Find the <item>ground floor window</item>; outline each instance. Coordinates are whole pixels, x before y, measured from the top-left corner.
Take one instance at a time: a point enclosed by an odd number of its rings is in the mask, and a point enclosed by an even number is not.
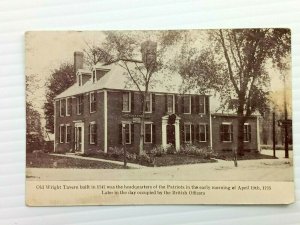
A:
[[[192,141],[192,124],[185,124],[184,127],[184,141],[188,143],[191,143]]]
[[[59,133],[60,143],[64,143],[65,139],[65,126],[62,124],[61,124],[59,129]]]
[[[207,124],[199,124],[198,128],[199,130],[199,142],[206,142],[207,140]]]
[[[231,123],[222,123],[220,127],[220,138],[222,142],[232,142],[233,136],[233,127]]]
[[[91,122],[93,123],[90,123],[89,129],[90,135],[89,134],[90,138],[90,144],[96,144],[97,132],[97,124],[95,122]]]
[[[124,132],[125,144],[131,144],[131,125],[130,123],[126,123],[125,125],[124,123]]]
[[[153,124],[151,123],[145,123],[144,126],[145,138],[144,142],[147,143],[152,143],[153,141]]]
[[[251,140],[251,125],[247,123],[245,123],[244,126],[244,142],[250,142]]]
[[[70,125],[68,123],[66,126],[66,143],[70,143],[71,141],[71,129],[72,129]]]

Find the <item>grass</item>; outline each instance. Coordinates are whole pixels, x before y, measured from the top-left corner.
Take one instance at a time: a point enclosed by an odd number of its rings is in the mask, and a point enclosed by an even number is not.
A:
[[[261,145],[261,149],[266,150],[273,150],[273,146],[271,145]],[[285,146],[281,145],[276,145],[275,148],[275,150],[285,150]],[[288,148],[289,150],[293,150],[293,145],[289,145]]]
[[[160,167],[165,166],[169,166],[187,164],[208,163],[217,162],[216,160],[212,159],[205,159],[201,157],[197,156],[188,155],[178,154],[166,154],[168,155],[164,155],[155,158],[155,166]]]
[[[78,159],[65,157],[55,156],[44,153],[39,154],[27,153],[26,156],[26,167],[29,168],[60,168],[89,169],[121,169],[125,168],[121,165],[105,162],[96,161],[83,159]]]
[[[239,156],[239,154],[237,160],[248,160],[265,159],[274,159],[274,157],[269,155],[260,154],[259,152],[244,152],[244,156]],[[216,158],[228,161],[232,161],[233,159],[233,152],[225,152],[223,153],[219,153]]]

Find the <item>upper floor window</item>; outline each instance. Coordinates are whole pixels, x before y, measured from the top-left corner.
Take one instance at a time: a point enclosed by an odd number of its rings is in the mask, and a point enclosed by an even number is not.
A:
[[[205,96],[199,96],[199,113],[201,114],[205,114],[205,109],[206,111],[205,106]]]
[[[83,110],[83,95],[79,95],[79,97],[78,95],[76,99],[77,101],[77,106],[76,104],[77,108],[76,106],[77,110],[77,114],[80,115],[82,114]]]
[[[174,95],[167,95],[167,113],[174,113]]]
[[[125,112],[130,112],[131,110],[131,106],[130,108],[131,104],[131,93],[129,92],[123,92],[123,98],[122,96],[123,100],[123,106],[122,111]]]
[[[220,127],[220,138],[222,142],[232,142],[233,138],[233,127],[231,123],[222,123]]]
[[[191,143],[192,141],[192,124],[184,124],[184,141],[188,143]]]
[[[146,123],[144,124],[145,138],[144,143],[152,143],[153,141],[153,124],[151,123]]]
[[[70,97],[66,98],[66,116],[70,116],[71,115],[72,107],[72,99],[73,98]]]
[[[192,113],[191,112],[191,96],[187,95],[188,96],[183,96],[183,113],[188,114]]]
[[[64,99],[60,99],[59,103],[60,101],[60,115],[61,117],[65,115],[66,109],[66,100]]]
[[[96,97],[95,92],[90,92],[90,113],[92,113],[96,111]]]
[[[146,103],[145,112],[147,113],[151,113],[152,111],[152,95],[151,93],[147,93],[147,95],[145,97],[145,105]]]
[[[95,122],[91,122],[89,126],[89,143],[92,144],[96,144],[97,138],[97,124]]]
[[[251,140],[251,125],[247,123],[245,123],[244,126],[244,142],[250,142]]]

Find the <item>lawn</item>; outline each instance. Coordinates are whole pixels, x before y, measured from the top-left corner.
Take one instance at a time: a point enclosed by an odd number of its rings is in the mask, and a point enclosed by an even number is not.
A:
[[[268,155],[262,154],[258,152],[246,152],[245,150],[244,155],[245,156],[239,156],[238,154],[238,160],[248,160],[265,159],[274,159],[274,157],[270,155]],[[222,153],[219,153],[215,158],[224,160],[229,161],[233,160],[233,153],[231,152],[226,152]]]
[[[201,157],[197,156],[188,155],[178,154],[166,154],[155,158],[155,166],[159,167],[168,166],[179,165],[188,164],[207,163],[217,162],[216,160],[212,159],[205,159]]]
[[[66,168],[83,169],[81,168],[88,169],[124,169],[124,166],[106,162],[95,161],[91,160],[79,159],[63,157],[50,155],[45,153],[39,154],[27,153],[26,156],[26,167],[29,168]]]

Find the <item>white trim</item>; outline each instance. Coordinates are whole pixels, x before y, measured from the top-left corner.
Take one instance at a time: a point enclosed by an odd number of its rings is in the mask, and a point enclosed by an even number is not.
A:
[[[243,133],[246,134],[244,132],[245,126],[249,126],[247,127],[252,126],[248,123],[244,123],[243,128]],[[243,140],[244,143],[248,143],[251,142],[251,134],[250,132],[250,136],[249,140],[244,141],[246,140]],[[249,129],[248,128],[247,133],[249,133]],[[245,134],[244,137],[245,139]],[[250,129],[251,131],[251,128]]]
[[[152,144],[153,142],[153,122],[144,122],[144,143],[147,144]],[[145,133],[146,129],[146,125],[150,125],[149,124],[151,125],[151,134],[150,138],[151,136],[151,141],[150,142],[146,142],[146,136],[145,138],[146,134],[146,131]]]
[[[209,124],[205,123],[201,123],[197,124],[199,125],[199,131],[198,129],[199,137],[199,142],[204,143],[208,142],[207,141],[207,125]],[[200,138],[200,126],[204,126],[205,141],[201,141]]]
[[[231,131],[232,135],[228,136],[230,137],[230,141],[225,141],[221,140],[221,142],[226,143],[231,143],[234,141],[232,140],[233,134],[233,126]],[[230,130],[231,128],[232,122],[222,122],[221,125],[230,125]]]
[[[96,112],[96,108],[97,104],[96,105],[96,99],[95,94],[97,94],[93,91],[89,93],[89,107],[90,111],[89,109],[90,113],[95,113]],[[95,101],[95,102],[94,102],[96,106],[95,107],[95,111],[91,111],[92,107],[91,108],[92,104],[91,97],[93,93]]]
[[[84,138],[84,123],[82,122],[77,122],[79,123],[75,123],[74,127],[81,127],[81,147],[80,152],[83,153],[84,153],[84,141],[85,143]],[[76,143],[76,140],[75,141]]]
[[[66,140],[68,140],[67,135],[68,137],[67,133],[68,134],[67,130],[69,129],[67,128],[72,126],[70,124],[66,124],[65,127],[65,143],[71,143]],[[72,131],[70,134],[71,136]]]
[[[107,105],[108,107],[107,102],[108,98],[107,94],[107,90],[104,90],[104,152],[107,153],[108,146],[107,133],[108,126],[107,125],[107,110],[108,112]]]
[[[97,143],[94,141],[93,143],[91,139],[92,135],[91,128],[92,126],[90,125],[96,125],[96,123],[97,122],[93,121],[89,123],[89,144],[93,144]],[[96,139],[97,137],[97,132],[96,134]]]
[[[64,140],[62,140],[63,138],[62,137],[62,132],[63,134],[62,130],[63,129],[61,128],[66,126],[64,124],[60,124],[59,129],[59,141],[60,143],[64,143]]]
[[[59,103],[60,117],[63,117],[62,112],[62,100],[63,100],[65,99],[61,99],[60,98]]]
[[[131,92],[129,91],[124,91],[126,92],[122,92],[122,112],[126,112],[127,113],[131,112]],[[123,109],[124,105],[124,97],[123,99],[124,93],[127,93],[128,95],[128,109],[130,110],[124,110],[124,107]]]
[[[68,99],[72,98],[70,97],[66,97],[65,101],[66,99],[66,116],[70,116],[70,113],[68,113]]]
[[[223,122],[220,124],[228,125],[232,125],[232,122]]]
[[[191,95],[185,95],[184,94],[183,99],[186,97],[189,97],[189,112],[188,113],[184,112],[185,108],[185,104],[183,107],[183,114],[191,114],[191,110],[192,112],[191,107]],[[184,101],[183,101],[184,103],[186,102]]]
[[[150,92],[146,93],[150,96],[150,107],[149,105],[150,111],[146,111],[146,107],[145,109],[145,113],[152,113],[152,93]],[[147,105],[146,98],[147,100],[147,96],[145,96],[145,105]]]
[[[122,124],[122,130],[123,128],[123,124],[124,126],[124,132],[125,144],[126,144],[130,145],[131,143],[131,125],[132,123],[131,122],[127,122],[123,121]],[[125,127],[127,124],[129,128],[129,142],[126,142],[126,138]]]

